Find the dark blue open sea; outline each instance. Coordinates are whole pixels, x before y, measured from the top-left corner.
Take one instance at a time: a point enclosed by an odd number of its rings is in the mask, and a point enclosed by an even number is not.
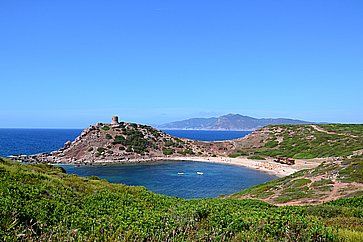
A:
[[[129,185],[144,186],[150,190],[158,193],[185,198],[216,197],[223,194],[229,194],[237,192],[245,188],[268,181],[275,177],[255,170],[237,166],[201,162],[183,161],[164,161],[151,164],[115,165],[101,166],[83,166],[63,165],[68,173],[73,173],[82,176],[98,176],[114,183],[123,183]],[[33,154],[52,151],[61,148],[67,140],[73,140],[83,131],[79,129],[0,129],[0,156],[7,156],[17,154]],[[222,140],[242,137],[249,133],[245,132],[225,131],[180,131],[175,130],[166,132],[178,137],[184,137],[199,140]],[[202,172],[204,175],[198,175],[197,172]],[[183,175],[177,173],[184,173]]]
[[[69,140],[72,141],[83,131],[80,129],[0,129],[0,156],[4,156],[24,154],[27,155],[53,151],[63,147],[64,143]],[[177,137],[205,141],[216,141],[240,138],[245,136],[251,132],[245,131],[208,131],[186,130],[165,130],[163,131]]]
[[[73,140],[81,133],[82,129],[0,129],[0,156],[4,156],[24,154],[28,155],[54,151],[62,147],[67,140]]]
[[[206,141],[220,141],[234,139],[241,138],[251,133],[251,131],[220,131],[198,130],[162,130],[165,132],[173,136],[182,138],[186,138],[195,140]]]

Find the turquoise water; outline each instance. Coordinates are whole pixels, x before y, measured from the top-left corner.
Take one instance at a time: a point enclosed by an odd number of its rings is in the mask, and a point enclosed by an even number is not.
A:
[[[166,161],[150,164],[115,165],[99,166],[86,166],[62,165],[68,173],[76,174],[82,176],[97,176],[114,183],[122,183],[128,185],[139,186],[143,186],[152,191],[158,193],[183,198],[198,198],[217,197],[221,195],[234,193],[246,188],[274,179],[275,177],[262,172],[238,166],[202,162],[186,161]],[[198,175],[197,172],[202,172],[204,175]],[[177,173],[185,173],[182,175]]]

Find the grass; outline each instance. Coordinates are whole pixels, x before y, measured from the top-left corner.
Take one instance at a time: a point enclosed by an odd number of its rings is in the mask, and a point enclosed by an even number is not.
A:
[[[231,199],[204,199],[186,200],[155,194],[141,187],[131,187],[119,184],[112,184],[94,177],[86,178],[65,174],[61,168],[45,165],[23,165],[0,159],[0,240],[5,241],[23,240],[30,241],[169,241],[307,241],[337,241],[342,238],[353,241],[362,237],[362,197],[342,199],[325,205],[292,207],[277,207],[261,201],[248,199],[241,200]],[[258,189],[265,187],[270,185],[265,184]],[[275,186],[279,181],[273,181]]]

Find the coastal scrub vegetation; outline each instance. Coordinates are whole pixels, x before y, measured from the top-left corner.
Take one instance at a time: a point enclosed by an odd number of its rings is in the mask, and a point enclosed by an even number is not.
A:
[[[62,168],[43,164],[27,165],[0,159],[0,240],[5,241],[25,240],[30,241],[48,240],[63,241],[90,241],[94,240],[109,241],[166,241],[170,240],[181,241],[191,240],[196,241],[224,240],[247,241],[358,241],[363,239],[363,196],[347,198],[316,206],[300,206],[278,207],[262,201],[247,199],[203,199],[187,200],[155,194],[141,187],[131,187],[120,184],[112,184],[96,177],[82,178],[75,175],[67,175]],[[308,181],[303,180],[293,183],[300,188],[305,186]],[[265,190],[265,188],[258,187],[254,189]],[[278,183],[283,181],[272,181]]]
[[[110,126],[106,125],[103,125],[101,128],[102,130],[107,131],[111,129]]]
[[[248,156],[249,154],[250,153],[240,150],[237,151],[228,155],[230,158],[234,158],[242,156]]]
[[[87,154],[90,156],[94,155],[96,158],[109,159],[124,157],[140,158],[142,156],[148,156],[151,152],[154,156],[159,155],[168,155],[177,154],[190,155],[194,154],[193,146],[185,142],[181,139],[170,136],[149,126],[140,124],[122,122],[117,125],[112,126],[101,124],[95,126],[82,138],[90,141],[86,143],[91,147],[96,145],[98,146],[102,144],[105,150],[89,153]],[[71,152],[71,154],[80,153],[79,151]],[[97,131],[102,130],[102,135]],[[74,149],[79,149],[75,145]],[[82,150],[85,146],[80,146]],[[92,138],[97,136],[97,139]]]
[[[174,150],[170,148],[164,148],[163,150],[163,154],[166,155],[172,155],[174,152]]]
[[[112,136],[110,134],[106,134],[105,138],[108,139],[112,139]]]
[[[237,151],[230,154],[230,157],[237,157],[247,153],[261,156],[278,157],[288,157],[298,159],[307,159],[325,157],[345,157],[353,155],[355,151],[363,150],[363,124],[326,124],[322,125],[273,125],[263,128],[263,130],[268,132],[268,138],[263,141],[263,145],[257,148],[249,147],[239,148],[237,143]]]
[[[296,204],[315,203],[319,203],[330,200],[332,196],[335,198],[352,196],[357,195],[363,195],[363,158],[351,158],[348,159],[324,162],[314,169],[310,169],[302,170],[286,177],[281,178],[262,184],[250,188],[230,196],[234,198],[252,198],[261,199],[270,203],[277,204],[288,204],[292,202]],[[363,209],[363,203],[361,205]]]

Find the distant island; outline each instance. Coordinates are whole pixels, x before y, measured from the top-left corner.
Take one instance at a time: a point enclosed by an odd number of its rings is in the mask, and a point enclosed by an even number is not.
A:
[[[219,117],[203,118],[193,118],[185,120],[172,122],[156,126],[156,128],[161,129],[168,130],[222,130],[245,131],[252,131],[268,125],[298,124],[311,124],[315,123],[301,120],[282,118],[255,118],[238,114],[228,114]]]

